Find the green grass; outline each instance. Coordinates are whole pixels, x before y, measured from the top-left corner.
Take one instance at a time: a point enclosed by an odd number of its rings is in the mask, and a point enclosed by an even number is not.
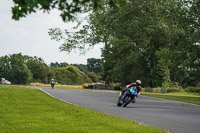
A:
[[[121,118],[105,114],[101,112],[91,110],[79,107],[69,104],[60,101],[51,97],[44,93],[39,90],[35,89],[17,88],[13,86],[4,86],[0,85],[0,133],[32,133],[30,132],[38,133],[57,133],[61,132],[68,133],[159,133],[164,131],[154,128],[143,125]]]
[[[142,95],[154,97],[166,99],[178,101],[189,103],[200,105],[200,94],[196,93],[188,93],[184,92],[170,93],[162,94],[164,93],[148,93],[142,92]]]
[[[34,85],[36,84],[32,85],[33,84],[29,85],[0,85],[3,87],[16,88],[20,87],[21,88],[49,88],[50,90],[51,86],[50,84],[40,84]],[[81,86],[75,85],[55,85],[54,89],[73,89],[84,90]]]

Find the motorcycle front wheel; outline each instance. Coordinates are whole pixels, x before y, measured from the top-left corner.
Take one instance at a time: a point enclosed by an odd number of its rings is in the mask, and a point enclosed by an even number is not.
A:
[[[132,101],[132,97],[128,96],[127,95],[124,99],[123,107],[125,107]]]
[[[119,96],[117,104],[117,106],[121,106],[122,105],[121,96]]]

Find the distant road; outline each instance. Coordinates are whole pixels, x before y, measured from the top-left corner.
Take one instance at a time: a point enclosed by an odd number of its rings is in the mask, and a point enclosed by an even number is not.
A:
[[[126,108],[122,107],[118,107],[116,104],[118,97],[118,93],[111,92],[105,91],[101,91],[79,90],[70,90],[48,89],[41,89],[56,98],[79,106],[87,108],[104,112],[108,114],[114,115],[125,118],[147,125],[170,131],[173,133],[200,133],[200,106],[193,105],[185,103],[168,100],[161,99],[157,98],[153,98],[145,96],[141,96],[136,99],[136,103],[129,104]]]

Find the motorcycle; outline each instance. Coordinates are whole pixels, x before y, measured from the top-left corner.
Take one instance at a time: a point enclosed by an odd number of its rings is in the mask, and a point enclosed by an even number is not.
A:
[[[118,100],[117,105],[120,106],[126,107],[135,97],[136,95],[137,97],[137,88],[136,87],[132,87],[129,89],[124,89],[120,92]]]

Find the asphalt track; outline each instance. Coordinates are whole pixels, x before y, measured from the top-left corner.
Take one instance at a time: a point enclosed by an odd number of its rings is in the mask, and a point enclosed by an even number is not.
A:
[[[114,92],[104,91],[78,90],[70,90],[48,89],[40,89],[54,97],[61,100],[78,106],[100,111],[108,114],[115,115],[120,117],[125,118],[147,125],[155,127],[174,133],[200,133],[200,106],[170,100],[166,100],[157,98],[153,98],[145,96],[141,96],[136,99],[136,103],[132,103],[125,107],[118,107],[116,104],[118,97],[118,93]]]

